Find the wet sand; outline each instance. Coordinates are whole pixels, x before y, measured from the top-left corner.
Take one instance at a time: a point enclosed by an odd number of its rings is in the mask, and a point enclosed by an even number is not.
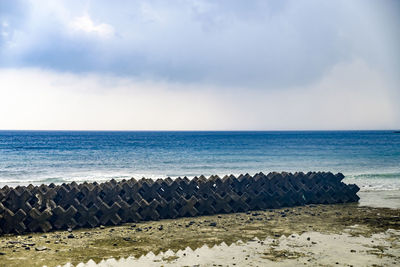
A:
[[[360,206],[379,207],[387,207],[395,209],[400,209],[400,190],[384,190],[380,191],[361,191],[356,194],[360,197],[359,204]]]
[[[231,249],[221,252],[222,258],[219,262],[199,262],[199,264],[210,265],[217,264],[243,266],[243,262],[239,261],[240,255],[245,256],[246,265],[261,266],[265,261],[276,264],[292,265],[297,263],[315,265],[319,264],[337,266],[348,266],[353,264],[346,262],[345,254],[359,262],[370,257],[370,263],[376,262],[389,265],[400,264],[400,246],[399,242],[400,220],[400,209],[362,207],[356,204],[343,204],[341,205],[316,205],[254,212],[185,218],[122,225],[117,227],[101,227],[90,229],[33,234],[18,236],[0,236],[0,266],[49,266],[64,265],[69,262],[74,265],[91,260],[98,263],[105,259],[134,257],[138,258],[151,252],[155,255],[171,250],[167,259],[152,259],[155,266],[171,264],[180,266],[187,264],[182,253],[189,247],[191,251],[207,246],[212,247],[216,245],[238,246],[238,241],[245,243],[245,248],[249,250],[249,254],[236,253],[238,258],[234,261],[226,261],[227,257],[236,257]],[[291,240],[293,249],[298,246],[299,250],[289,250],[285,240]],[[246,244],[256,243],[254,250]],[[331,263],[323,262],[327,259]]]

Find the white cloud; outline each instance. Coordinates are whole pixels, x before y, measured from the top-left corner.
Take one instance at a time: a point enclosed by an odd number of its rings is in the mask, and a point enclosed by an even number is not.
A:
[[[144,81],[97,74],[87,75],[63,74],[35,69],[0,69],[0,129],[82,129],[135,130],[225,130],[236,129],[240,130],[315,129],[387,129],[400,127],[400,113],[396,107],[400,100],[393,85],[387,83],[385,76],[378,72],[362,61],[354,61],[349,63],[337,65],[319,81],[311,85],[278,91],[243,90],[229,90],[222,88],[201,85],[189,86],[185,84]]]
[[[110,37],[114,35],[114,28],[110,25],[105,23],[95,24],[92,20],[89,15],[85,15],[83,16],[74,18],[72,22],[70,24],[71,29],[75,31],[82,31],[88,33],[94,33],[102,37]]]
[[[0,41],[1,39],[1,35],[3,38],[7,38],[9,36],[9,32],[8,31],[9,25],[7,21],[3,21],[1,24],[0,29]]]
[[[140,11],[143,21],[148,22],[162,23],[165,22],[160,13],[155,10],[149,3],[145,2],[141,2],[140,5]]]

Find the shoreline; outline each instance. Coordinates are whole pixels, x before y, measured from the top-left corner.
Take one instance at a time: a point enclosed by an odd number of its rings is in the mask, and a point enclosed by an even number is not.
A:
[[[300,236],[306,233],[318,233],[322,235],[335,235],[348,234],[355,237],[360,236],[369,238],[375,234],[382,234],[391,229],[400,232],[400,210],[396,209],[367,207],[356,204],[338,204],[334,205],[312,205],[263,211],[255,211],[244,213],[237,213],[144,222],[119,226],[51,232],[30,234],[18,236],[10,235],[0,237],[0,266],[15,266],[27,264],[33,266],[49,266],[64,265],[69,262],[75,265],[92,260],[98,263],[105,259],[114,258],[118,259],[132,256],[137,258],[151,252],[156,255],[171,250],[175,253],[188,247],[195,250],[204,246],[212,247],[224,243],[229,246],[240,241],[245,243],[256,238],[260,240],[270,239],[277,240],[283,236],[288,237],[295,235]],[[390,258],[391,262],[400,263],[400,243],[389,244],[379,257]],[[278,259],[282,256],[269,253],[270,262],[287,262]],[[288,261],[303,259],[307,256],[302,256]]]

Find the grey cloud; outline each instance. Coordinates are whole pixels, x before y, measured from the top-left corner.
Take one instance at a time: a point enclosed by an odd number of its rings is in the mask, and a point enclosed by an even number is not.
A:
[[[19,0],[11,1],[4,0],[0,2],[0,50],[6,41],[12,40],[15,29],[18,29],[23,26],[27,15],[26,10],[30,8],[29,4]]]
[[[0,51],[3,61],[0,66],[6,67],[25,66],[46,68],[79,73],[84,72],[105,72],[123,76],[141,77],[187,83],[207,83],[230,87],[267,88],[279,88],[304,85],[318,80],[337,63],[360,57],[367,61],[376,62],[383,58],[381,52],[387,46],[382,42],[367,42],[371,33],[365,30],[365,21],[383,18],[386,13],[383,9],[376,14],[363,14],[365,8],[374,9],[376,3],[371,1],[234,1],[181,0],[177,1],[114,1],[71,1],[63,1],[64,14],[69,20],[88,14],[95,24],[103,23],[111,25],[116,30],[112,38],[104,39],[88,34],[72,34],[68,32],[68,20],[61,20],[56,16],[42,16],[40,8],[33,8],[30,13],[23,16],[26,24],[35,26],[20,29],[20,36],[14,40],[18,44],[13,46],[3,46]],[[392,31],[380,32],[382,27],[376,26],[371,32],[390,35]],[[7,17],[16,18],[21,15],[11,11],[6,11]],[[44,2],[34,1],[32,5],[42,5],[45,10]],[[26,42],[22,49],[18,42]]]

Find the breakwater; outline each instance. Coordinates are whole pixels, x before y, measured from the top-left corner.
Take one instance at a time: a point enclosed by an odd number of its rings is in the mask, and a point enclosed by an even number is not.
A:
[[[314,204],[331,204],[355,202],[359,200],[357,193],[360,189],[355,185],[347,185],[341,181],[344,177],[341,173],[333,174],[329,172],[289,173],[284,172],[278,173],[273,172],[268,174],[259,173],[252,176],[247,174],[236,177],[232,175],[221,178],[217,176],[172,179],[170,178],[153,180],[143,178],[139,180],[134,179],[118,181],[114,180],[103,183],[84,183],[78,184],[74,182],[60,185],[20,186],[13,188],[6,186],[0,189],[0,234],[12,233],[41,232],[71,228],[94,227],[101,225],[118,225],[123,223],[172,218],[258,210]]]

